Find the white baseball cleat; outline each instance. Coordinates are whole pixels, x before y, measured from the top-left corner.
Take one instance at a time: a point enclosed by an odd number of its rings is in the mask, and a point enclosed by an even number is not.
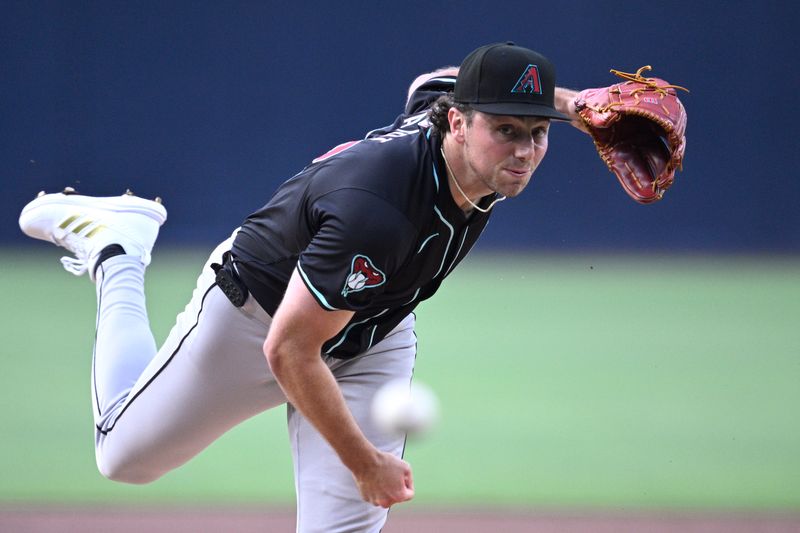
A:
[[[75,254],[75,258],[65,257],[60,259],[66,270],[78,276],[88,271],[91,279],[95,281],[95,267],[100,252],[106,247],[113,244],[121,245],[126,254],[137,256],[145,266],[150,263],[152,250],[161,225],[166,221],[167,214],[159,198],[153,201],[134,196],[130,191],[118,197],[89,197],[75,194],[73,189],[67,188],[63,193],[47,194],[42,193],[23,208],[19,220],[20,227],[25,234],[33,238],[49,241]]]

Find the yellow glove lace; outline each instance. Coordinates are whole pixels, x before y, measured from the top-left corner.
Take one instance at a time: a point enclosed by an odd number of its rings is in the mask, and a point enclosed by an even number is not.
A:
[[[662,85],[658,85],[655,78],[649,78],[642,76],[642,72],[652,70],[651,65],[645,65],[640,68],[634,73],[627,73],[614,69],[610,69],[610,72],[615,75],[628,81],[639,83],[646,85],[646,88],[638,89],[636,92],[643,90],[651,89],[655,90],[661,94],[666,94],[665,89],[670,88],[677,89],[689,92],[689,90],[681,86],[670,84]]]

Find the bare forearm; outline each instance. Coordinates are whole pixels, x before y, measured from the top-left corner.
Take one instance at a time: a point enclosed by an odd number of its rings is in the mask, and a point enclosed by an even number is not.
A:
[[[280,357],[270,357],[272,371],[291,404],[301,412],[335,450],[344,464],[353,472],[368,468],[370,462],[374,462],[377,451],[371,443],[366,439],[355,421],[346,404],[339,387],[330,371],[318,353],[309,357],[304,354],[295,354],[287,353]]]
[[[554,105],[556,110],[568,116],[571,120],[570,124],[582,131],[587,132],[586,128],[579,116],[575,107],[575,100],[579,92],[579,91],[557,87],[555,90]]]
[[[352,473],[363,498],[373,504],[385,507],[411,499],[414,493],[410,466],[399,458],[377,449],[366,439],[348,408],[336,381],[317,351],[314,358],[309,351],[278,353],[265,349],[273,373],[290,401],[309,421],[333,448],[343,463]]]

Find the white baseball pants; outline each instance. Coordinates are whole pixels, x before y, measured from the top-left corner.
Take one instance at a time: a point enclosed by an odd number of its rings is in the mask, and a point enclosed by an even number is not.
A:
[[[148,483],[188,461],[233,426],[259,413],[286,403],[286,399],[270,371],[262,349],[272,318],[250,297],[242,308],[235,308],[215,285],[211,262],[221,262],[222,253],[230,248],[231,238],[218,246],[203,269],[192,298],[181,314],[163,346],[157,350],[145,309],[144,268],[137,258],[124,255],[108,259],[98,267],[96,288],[98,305],[97,334],[93,361],[92,383],[98,469],[108,478],[129,483]],[[363,501],[351,474],[331,448],[303,416],[288,405],[288,426],[294,465],[297,500],[297,532],[378,532],[386,521],[387,511]],[[371,398],[381,385],[392,379],[411,379],[416,351],[413,314],[408,316],[392,333],[366,353],[351,360],[326,359],[351,410],[366,436],[380,449],[402,456],[405,439],[382,434],[371,422],[369,412]]]

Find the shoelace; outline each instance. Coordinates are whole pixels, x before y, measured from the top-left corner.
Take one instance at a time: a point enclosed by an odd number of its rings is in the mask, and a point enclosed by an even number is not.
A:
[[[81,276],[88,271],[88,261],[83,259],[66,256],[60,258],[60,262],[61,262],[65,270],[77,276]]]
[[[88,271],[90,261],[86,259],[80,259],[76,257],[65,256],[60,258],[60,260],[65,270],[77,276],[81,276]],[[151,254],[148,252],[143,250],[139,257],[140,261],[146,266],[150,264],[151,260]]]
[[[67,233],[55,239],[56,243],[76,255],[75,257],[67,256],[62,257],[60,260],[65,270],[77,276],[83,275],[89,269],[88,251],[86,248],[85,235],[73,233],[70,229]],[[93,227],[85,226],[82,232],[92,231]],[[82,220],[78,218],[78,223],[82,225]]]
[[[65,270],[77,276],[81,276],[88,271],[94,257],[82,259],[79,257],[64,256],[59,259]],[[149,251],[142,249],[138,257],[141,262],[146,266],[150,264],[152,257]]]

